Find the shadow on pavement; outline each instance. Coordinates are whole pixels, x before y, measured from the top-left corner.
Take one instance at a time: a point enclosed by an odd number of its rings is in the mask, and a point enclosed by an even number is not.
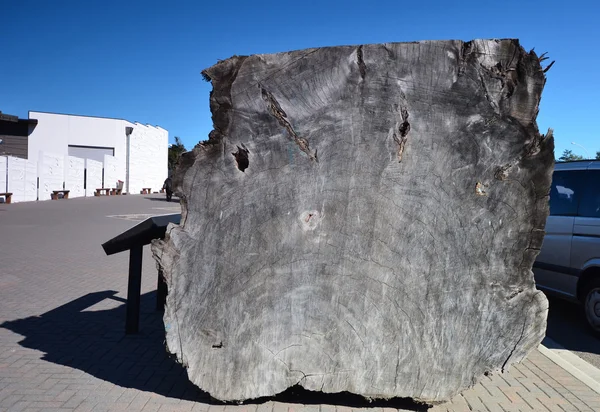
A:
[[[600,355],[600,339],[593,334],[588,327],[585,318],[582,308],[578,305],[552,296],[548,296],[549,304],[549,309],[547,325],[547,335],[568,350],[579,352],[585,352],[593,354]]]
[[[117,291],[105,291],[88,294],[41,315],[3,323],[0,326],[25,337],[19,344],[24,347],[44,352],[44,360],[80,370],[93,376],[120,386],[159,394],[167,397],[212,404],[227,404],[214,399],[189,381],[185,369],[166,351],[162,313],[156,310],[156,292],[145,293],[141,298],[140,333],[136,335],[124,335],[125,311],[124,299],[115,296]],[[245,403],[255,404],[270,401],[309,404],[328,404],[355,407],[387,407],[420,411],[426,411],[429,406],[416,403],[409,399],[397,398],[386,400],[374,400],[370,402],[359,396],[348,393],[326,394],[318,392],[311,392],[296,386],[274,397],[256,399]],[[123,303],[119,307],[106,310],[85,310],[107,299],[116,300]]]
[[[160,198],[155,195],[154,197],[145,197],[145,199],[152,201],[160,201],[164,202],[176,204],[180,203],[180,199],[174,196],[171,200],[170,202],[168,200],[167,202],[166,196],[165,194],[161,194]]]
[[[88,294],[39,316],[6,322],[0,326],[26,337],[20,342],[21,346],[45,352],[43,360],[81,370],[100,379],[122,386],[160,394],[165,396],[206,402],[210,400],[209,395],[201,391],[190,382],[184,369],[174,360],[170,358],[165,348],[161,312],[155,311],[156,299],[156,292],[144,294],[141,299],[140,333],[136,335],[124,335],[125,304],[114,309],[94,311],[85,310],[107,299],[124,300],[115,296],[117,291],[104,291]]]

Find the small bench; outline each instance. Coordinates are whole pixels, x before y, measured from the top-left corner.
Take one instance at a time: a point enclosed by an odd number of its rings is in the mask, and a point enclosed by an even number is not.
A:
[[[106,196],[110,195],[110,191],[113,189],[107,188],[97,188],[95,194],[95,196],[100,196],[104,195],[102,193],[103,191],[105,196],[106,194]]]
[[[0,196],[4,196],[5,200],[5,202],[3,203],[10,204],[11,202],[12,193],[8,192],[4,192],[6,193],[0,193]]]
[[[53,200],[57,200],[61,198],[59,195],[61,194],[63,195],[62,198],[64,199],[68,199],[69,194],[70,190],[54,190],[51,195],[51,199]]]
[[[110,190],[110,195],[122,195],[122,189],[116,188]]]
[[[142,188],[141,194],[151,194],[152,192],[151,193],[151,188]]]

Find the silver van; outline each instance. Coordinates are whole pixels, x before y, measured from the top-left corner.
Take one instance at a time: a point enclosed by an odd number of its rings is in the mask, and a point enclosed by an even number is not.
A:
[[[550,215],[547,220],[543,245],[533,268],[536,284],[540,289],[563,298],[581,303],[588,323],[595,333],[600,334],[600,161],[587,160],[561,163],[556,163],[550,193]]]

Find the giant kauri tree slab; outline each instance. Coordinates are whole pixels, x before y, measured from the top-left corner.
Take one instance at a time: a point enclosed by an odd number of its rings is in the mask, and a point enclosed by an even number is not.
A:
[[[170,228],[166,239],[153,244],[154,255],[164,270],[169,290],[164,318],[168,348],[186,367],[191,381],[218,399],[238,401],[277,394],[294,385],[329,393],[347,391],[371,398],[409,397],[427,403],[447,400],[488,372],[499,371],[522,359],[539,344],[545,333],[547,305],[544,295],[535,289],[531,268],[543,240],[553,162],[553,138],[538,132],[536,117],[545,79],[538,55],[524,51],[517,40],[477,40],[469,42],[435,41],[321,48],[268,55],[234,56],[202,72],[213,85],[210,102],[214,125],[209,139],[184,157],[173,182],[183,201],[182,225]]]

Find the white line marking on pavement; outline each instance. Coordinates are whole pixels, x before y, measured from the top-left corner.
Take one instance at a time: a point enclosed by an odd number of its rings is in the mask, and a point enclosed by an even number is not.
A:
[[[153,216],[157,216],[154,214],[128,214],[124,215],[109,215],[106,217],[112,218],[137,221],[142,221]]]
[[[547,337],[543,340],[547,346],[540,344],[538,348],[541,353],[570,373],[597,393],[600,394],[600,370],[579,357],[570,351],[566,349],[551,339]]]

